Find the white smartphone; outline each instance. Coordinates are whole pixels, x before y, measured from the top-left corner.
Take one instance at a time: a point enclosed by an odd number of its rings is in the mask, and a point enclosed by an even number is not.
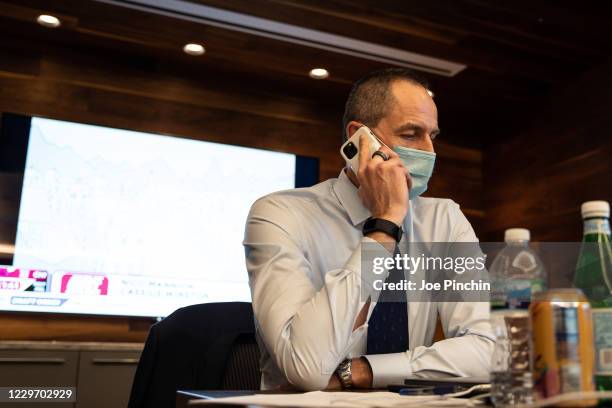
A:
[[[362,126],[343,144],[340,150],[341,155],[354,171],[357,172],[359,168],[359,148],[361,135],[366,134],[368,138],[370,150],[368,154],[371,157],[374,152],[380,149],[381,144],[371,130],[366,126]]]

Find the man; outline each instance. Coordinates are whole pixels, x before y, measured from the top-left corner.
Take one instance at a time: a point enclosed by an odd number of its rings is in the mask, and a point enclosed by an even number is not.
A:
[[[244,243],[260,349],[261,349],[262,389],[293,387],[304,390],[383,387],[391,383],[401,383],[408,376],[483,376],[488,374],[494,340],[488,320],[488,303],[443,303],[425,302],[403,303],[400,310],[387,307],[372,294],[364,298],[360,263],[362,244],[378,243],[392,251],[397,240],[394,236],[401,226],[403,239],[412,242],[477,242],[477,237],[456,203],[447,199],[424,198],[419,196],[426,187],[427,177],[410,173],[411,161],[419,154],[435,158],[433,140],[439,132],[436,106],[424,83],[406,69],[385,69],[368,75],[355,84],[347,100],[344,118],[345,137],[349,137],[363,125],[367,125],[384,145],[374,156],[369,156],[365,137],[360,140],[360,165],[356,174],[351,168],[344,168],[338,178],[325,181],[312,187],[274,193],[260,199],[253,205],[247,221]],[[434,344],[432,340],[438,315],[447,338]],[[374,224],[365,222],[370,219],[383,220]]]

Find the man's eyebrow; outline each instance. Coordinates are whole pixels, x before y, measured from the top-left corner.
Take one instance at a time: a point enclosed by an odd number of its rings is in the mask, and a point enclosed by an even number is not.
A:
[[[407,130],[426,130],[426,126],[424,126],[420,123],[412,121],[409,121],[400,126],[396,129],[395,130],[396,133],[400,133]],[[440,133],[440,129],[436,127],[436,128],[432,129],[431,134],[436,135]]]

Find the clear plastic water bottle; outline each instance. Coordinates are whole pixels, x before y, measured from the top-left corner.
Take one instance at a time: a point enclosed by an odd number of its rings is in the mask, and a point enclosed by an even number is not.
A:
[[[533,395],[531,336],[531,328],[528,308],[533,295],[546,289],[546,274],[544,266],[537,254],[529,248],[530,231],[522,228],[513,228],[505,231],[506,246],[495,258],[489,270],[491,285],[491,321],[497,340],[492,360],[491,377],[491,399],[496,407],[510,407],[520,404],[527,404],[533,402]]]

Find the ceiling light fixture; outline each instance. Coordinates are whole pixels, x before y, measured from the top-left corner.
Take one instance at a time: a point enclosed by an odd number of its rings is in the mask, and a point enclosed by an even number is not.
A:
[[[39,24],[44,27],[51,28],[56,28],[60,26],[61,24],[60,20],[57,17],[50,15],[43,14],[38,16],[36,20],[38,24]]]
[[[194,56],[199,56],[204,54],[205,52],[205,48],[201,44],[193,43],[188,43],[183,47],[183,51],[188,54]]]
[[[314,68],[310,70],[309,75],[311,78],[316,79],[325,79],[329,77],[329,72],[324,68]]]

